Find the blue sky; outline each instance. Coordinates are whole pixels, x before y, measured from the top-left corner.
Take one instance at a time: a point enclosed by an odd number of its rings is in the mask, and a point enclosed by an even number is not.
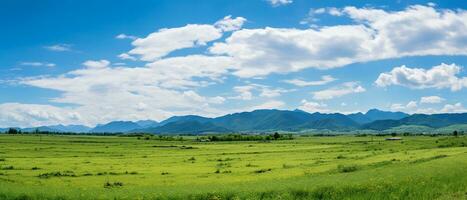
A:
[[[21,127],[58,124],[80,124],[93,125],[114,120],[164,119],[174,115],[196,114],[206,116],[217,116],[229,113],[265,108],[290,109],[298,108],[310,112],[341,113],[364,112],[372,108],[413,113],[430,113],[466,112],[467,62],[467,17],[466,4],[461,1],[315,1],[281,0],[207,1],[79,1],[21,1],[0,2],[0,68],[0,127],[15,126]]]

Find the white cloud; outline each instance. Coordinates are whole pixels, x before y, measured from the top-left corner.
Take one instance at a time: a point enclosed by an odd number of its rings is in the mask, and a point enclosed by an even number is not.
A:
[[[246,85],[244,86],[235,86],[233,89],[234,91],[238,93],[238,95],[233,97],[229,97],[232,99],[250,100],[253,98],[253,94],[252,91],[255,87],[251,85]]]
[[[283,82],[295,85],[301,87],[309,86],[313,86],[324,85],[334,81],[337,80],[337,79],[329,75],[326,75],[321,77],[321,80],[317,81],[306,81],[299,79],[284,80]]]
[[[231,56],[239,67],[233,74],[242,77],[264,76],[273,73],[285,73],[299,71],[306,68],[326,69],[344,66],[353,63],[411,56],[438,55],[467,55],[467,12],[463,10],[438,10],[431,7],[418,5],[409,7],[401,11],[386,11],[379,9],[347,7],[340,11],[355,21],[353,25],[343,25],[327,26],[319,28],[302,29],[290,28],[274,28],[242,29],[234,32],[223,42],[217,42],[209,49],[211,53]]]
[[[132,35],[120,34],[118,35],[114,38],[119,39],[128,39],[133,40],[137,39],[137,37]]]
[[[109,67],[110,63],[108,60],[95,60],[97,61],[91,60],[87,60],[89,61],[86,61],[82,64],[88,68],[95,69],[97,69]]]
[[[234,19],[230,18],[233,16],[229,15],[218,21],[214,24],[214,26],[223,31],[235,31],[241,29],[241,28],[246,21],[246,19],[242,17],[237,17]]]
[[[418,107],[418,105],[416,101],[409,101],[408,103],[404,105],[405,104],[396,103],[391,105],[390,108],[393,111],[401,111],[411,113],[415,113]]]
[[[301,104],[299,107],[299,109],[310,113],[318,112],[323,113],[329,113],[330,111],[327,105],[323,103],[314,102],[303,99],[301,102]]]
[[[55,77],[34,77],[21,80],[21,84],[60,91],[61,95],[49,101],[56,103],[73,104],[74,108],[56,109],[62,113],[71,112],[79,113],[81,117],[80,122],[93,125],[97,123],[103,123],[114,120],[127,120],[150,119],[161,120],[174,115],[195,114],[206,116],[215,116],[228,113],[228,110],[215,108],[225,102],[225,98],[220,96],[204,96],[194,91],[196,88],[210,85],[209,81],[222,81],[220,76],[227,73],[230,58],[224,57],[211,57],[199,55],[183,57],[176,57],[158,60],[143,67],[126,67],[122,66],[110,67],[110,62],[106,60],[87,61],[82,64],[86,67]],[[44,120],[41,124],[54,124],[54,120]]]
[[[183,27],[162,29],[150,34],[144,38],[139,38],[133,41],[132,44],[135,48],[129,51],[129,54],[140,55],[142,61],[154,61],[163,57],[176,50],[198,46],[205,46],[209,42],[218,39],[222,36],[222,31],[211,25],[206,25],[190,24]]]
[[[259,84],[248,84],[250,85],[236,86],[232,89],[239,95],[228,98],[232,99],[251,100],[255,97],[253,93],[254,91],[258,91],[259,93],[258,97],[262,97],[269,98],[278,97],[287,92],[294,91],[292,90],[287,90],[280,88],[272,88],[269,86],[267,86]]]
[[[328,8],[327,9],[328,13],[333,16],[341,16],[345,14],[343,13],[342,10],[339,9],[334,7],[330,7]]]
[[[81,123],[81,115],[70,108],[61,108],[53,106],[48,105],[30,104],[8,103],[0,104],[0,125],[3,127],[23,127],[40,126],[46,124],[57,124],[61,123],[64,124]]]
[[[285,5],[292,3],[294,2],[291,0],[266,0],[274,7]]]
[[[424,96],[426,97],[421,97],[420,102],[420,103],[429,104],[435,104],[440,103],[445,100],[444,98],[437,96]]]
[[[346,82],[339,86],[334,87],[327,89],[315,92],[313,92],[313,99],[318,100],[324,100],[331,99],[335,98],[354,93],[359,93],[367,91],[360,85],[356,82]]]
[[[428,70],[421,68],[411,68],[404,66],[396,67],[389,72],[381,73],[378,78],[375,82],[377,86],[386,87],[392,85],[398,85],[416,89],[435,88],[440,89],[445,88],[449,88],[453,91],[457,91],[467,86],[467,77],[457,77],[461,70],[461,67],[455,64],[451,64],[449,65],[443,63]]]
[[[246,110],[252,111],[250,110],[267,109],[279,109],[285,106],[285,103],[282,101],[275,100],[271,100],[269,101],[268,101],[259,105],[254,106]]]
[[[57,45],[45,46],[44,48],[51,51],[63,52],[66,51],[71,51],[71,45],[69,44],[55,44]]]
[[[428,107],[423,107],[420,105],[418,105],[416,101],[409,101],[408,103],[404,105],[405,104],[396,103],[391,105],[390,109],[393,111],[400,111],[413,114],[414,113],[430,114],[447,113],[460,113],[467,112],[467,109],[463,107],[463,106],[460,102],[453,104],[446,104],[440,108]],[[428,98],[422,99],[421,98],[420,103],[439,103],[445,99],[443,99],[439,100],[437,96],[431,96]]]
[[[438,4],[432,2],[428,2],[427,5],[433,7],[434,7]]]
[[[123,54],[119,54],[118,57],[123,60],[130,60],[135,61],[137,60],[136,57],[130,55],[126,53],[121,53]]]
[[[441,112],[446,113],[462,113],[467,112],[467,109],[463,107],[463,106],[459,101],[458,103],[452,104],[446,104],[441,110]]]
[[[27,66],[33,66],[38,67],[42,66],[49,67],[54,67],[57,65],[53,63],[41,62],[23,62],[19,64],[22,64],[20,65]]]
[[[406,106],[407,109],[413,109],[417,108],[417,102],[415,101],[410,101]]]

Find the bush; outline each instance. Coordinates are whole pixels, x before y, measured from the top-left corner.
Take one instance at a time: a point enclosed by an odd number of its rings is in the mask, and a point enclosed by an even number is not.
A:
[[[268,172],[273,170],[270,168],[268,169],[263,169],[255,170],[254,173],[265,173]]]
[[[1,168],[3,170],[12,170],[15,168],[12,166],[6,166]]]
[[[346,166],[342,165],[339,165],[338,168],[338,172],[342,173],[346,173],[353,172],[358,170],[358,167],[355,165]]]
[[[123,185],[123,183],[121,182],[108,182],[108,181],[104,184],[104,188],[120,187],[124,186]]]

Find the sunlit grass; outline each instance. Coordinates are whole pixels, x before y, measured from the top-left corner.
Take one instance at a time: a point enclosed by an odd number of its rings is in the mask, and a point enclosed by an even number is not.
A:
[[[212,142],[139,140],[135,138],[121,137],[74,136],[0,135],[0,199],[51,199],[55,198],[72,199],[174,199],[317,199],[465,199],[467,190],[467,137],[426,137],[422,136],[404,137],[402,141],[385,141],[383,137],[359,137],[349,136],[327,137],[298,137],[292,140],[265,142]]]

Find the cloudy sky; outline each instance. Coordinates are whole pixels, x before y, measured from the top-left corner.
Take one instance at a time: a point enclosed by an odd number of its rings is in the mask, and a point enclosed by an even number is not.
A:
[[[349,1],[276,0],[192,1],[171,0],[163,1],[18,1],[0,1],[0,127],[15,126],[21,127],[58,124],[78,124],[93,125],[114,120],[128,120],[151,119],[159,121],[174,115],[196,114],[206,116],[218,116],[228,113],[265,108],[300,109],[310,112],[364,112],[371,108],[418,113],[467,112],[467,5],[462,1],[359,1],[353,3]]]

